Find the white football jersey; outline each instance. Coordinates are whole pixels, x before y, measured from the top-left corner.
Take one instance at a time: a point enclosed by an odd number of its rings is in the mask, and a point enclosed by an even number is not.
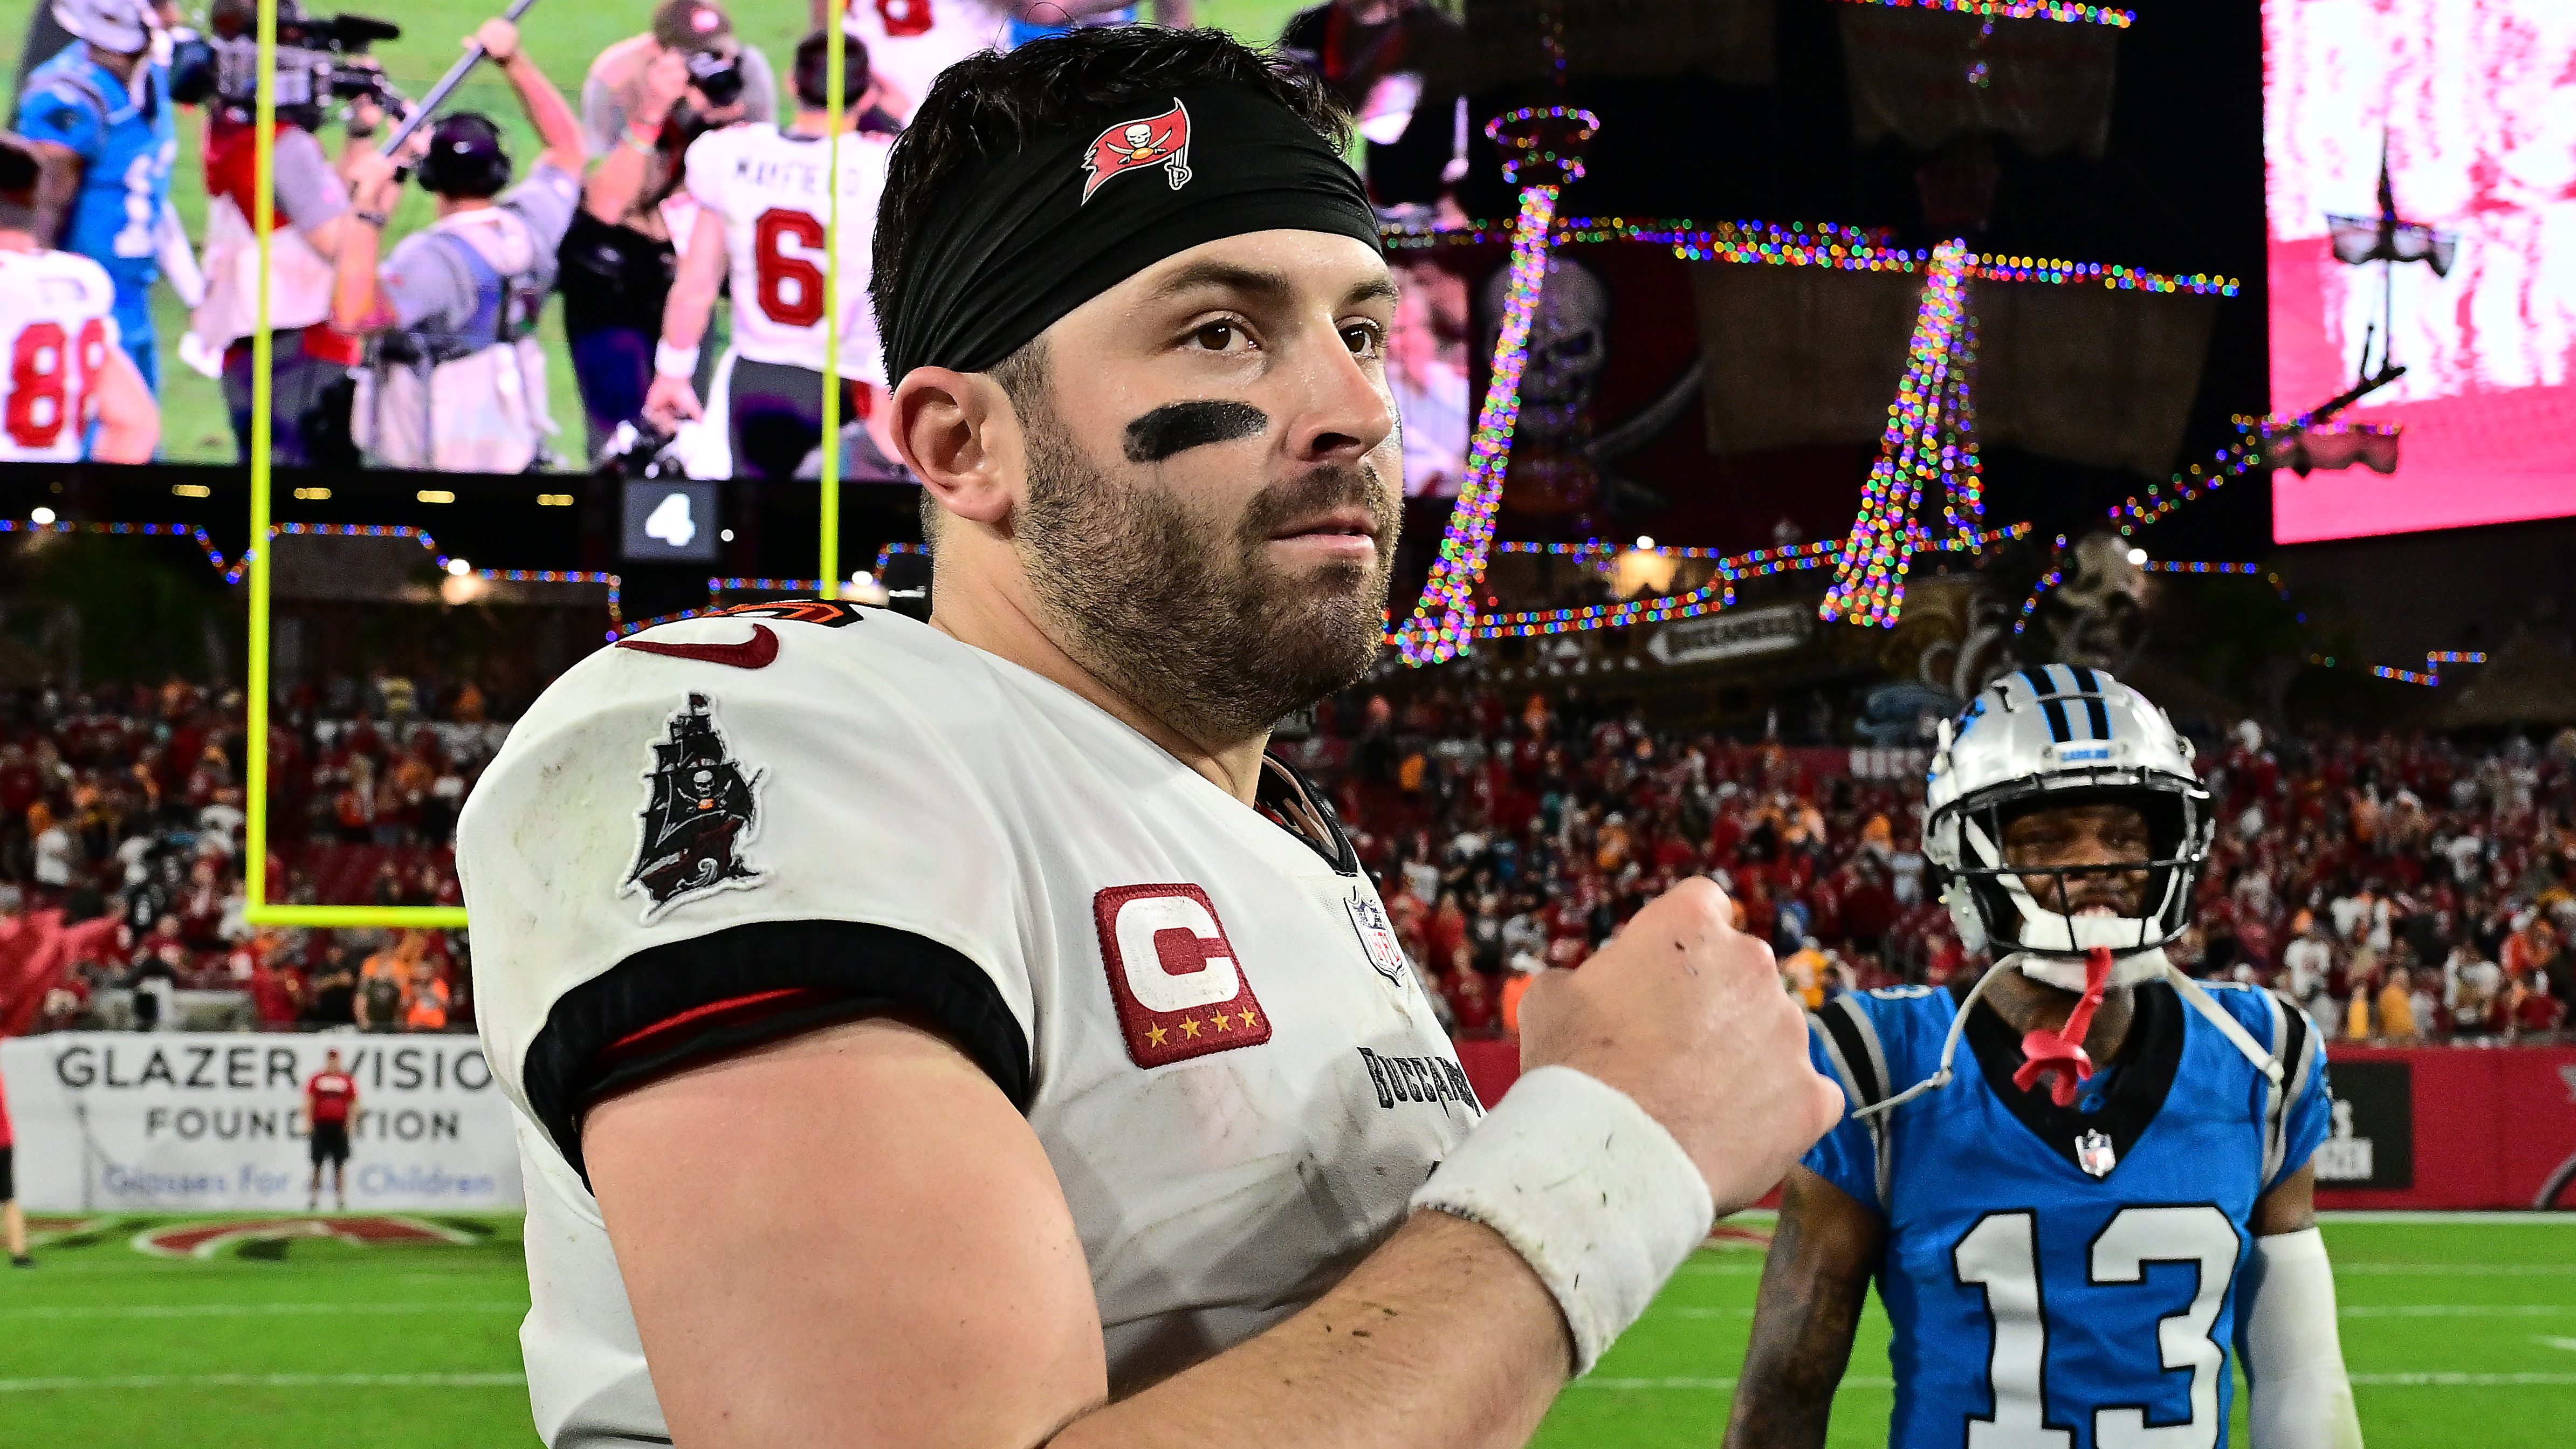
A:
[[[918,106],[941,71],[969,55],[1004,44],[1011,23],[1008,9],[989,0],[845,0],[845,33],[865,42],[871,71],[900,91],[905,116]]]
[[[710,132],[692,143],[686,155],[686,187],[697,202],[723,218],[729,256],[733,348],[743,359],[823,371],[828,152],[825,138],[785,134],[765,123],[747,123]],[[891,141],[853,132],[840,137],[840,374],[884,386],[882,349],[868,292],[872,272],[871,243]]]
[[[737,1009],[777,1010],[769,1035],[848,1016],[852,1001],[934,1015],[1020,1106],[1054,1165],[1088,1258],[1114,1386],[1149,1383],[1254,1335],[1317,1297],[1401,1222],[1409,1196],[1482,1113],[1347,841],[1311,845],[1070,690],[898,614],[806,601],[662,625],[595,654],[565,674],[518,723],[462,814],[458,862],[471,921],[479,1025],[490,1062],[521,1114],[533,1306],[521,1334],[539,1431],[551,1445],[668,1443],[599,1208],[577,1166],[585,1101],[675,1059],[634,1045],[672,1017],[725,1023]]]
[[[0,345],[6,369],[0,376],[0,461],[74,461],[83,458],[97,379],[120,344],[113,312],[114,288],[103,267],[87,257],[59,251],[0,251]]]

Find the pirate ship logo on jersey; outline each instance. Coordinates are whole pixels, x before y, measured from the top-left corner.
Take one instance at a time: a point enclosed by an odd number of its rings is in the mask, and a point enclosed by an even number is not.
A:
[[[653,744],[654,763],[646,778],[650,786],[637,859],[619,894],[644,893],[649,900],[642,919],[648,923],[671,906],[711,891],[756,886],[766,877],[743,860],[741,846],[757,832],[758,812],[755,793],[765,771],[746,772],[731,757],[713,718],[708,696],[691,692],[684,707],[669,717],[667,739]]]

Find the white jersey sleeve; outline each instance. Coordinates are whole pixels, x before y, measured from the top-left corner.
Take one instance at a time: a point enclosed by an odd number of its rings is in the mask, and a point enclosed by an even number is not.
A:
[[[88,426],[96,411],[95,392],[99,378],[121,341],[113,318],[114,288],[103,267],[89,258],[66,252],[0,252],[0,461],[74,462],[84,457]]]
[[[603,1092],[681,1063],[873,1011],[899,1010],[935,1021],[1022,1107],[1028,1103],[1033,1022],[1025,891],[1009,829],[964,763],[840,631],[888,627],[851,605],[812,602],[661,626],[595,654],[562,677],[518,723],[461,816],[456,857],[470,916],[479,1025],[497,1076],[568,1164],[580,1171],[579,1117]]]

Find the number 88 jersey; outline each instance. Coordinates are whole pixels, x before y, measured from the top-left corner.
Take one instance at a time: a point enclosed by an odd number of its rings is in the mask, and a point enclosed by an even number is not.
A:
[[[2090,1078],[2073,1107],[2057,1108],[2044,1084],[2026,1094],[2011,1084],[2023,1057],[2017,1034],[1980,1006],[1965,1031],[1973,1056],[1950,1083],[1877,1118],[1847,1119],[1810,1151],[1803,1164],[1881,1216],[1887,1230],[1876,1282],[1891,1321],[1895,1397],[1890,1443],[1992,1449],[2211,1449],[2224,1442],[2232,1389],[2228,1358],[2240,1316],[2238,1286],[2254,1242],[2251,1219],[2259,1197],[2304,1165],[2326,1134],[2331,1114],[2320,1049],[2300,1012],[2254,987],[2208,985],[2209,994],[2284,1066],[2279,1089],[2168,984],[2138,987],[2133,1022],[2119,1060]],[[1816,1015],[1811,1055],[1858,1102],[1876,1102],[1932,1075],[1957,1007],[1949,991],[1917,987],[1841,996]]]
[[[698,203],[723,219],[729,257],[733,350],[744,360],[824,372],[826,227],[832,197],[825,184],[829,157],[826,138],[786,134],[765,123],[749,123],[712,131],[692,143],[686,155],[687,190]],[[868,294],[873,228],[885,183],[888,140],[854,132],[841,135],[839,148],[840,376],[883,386],[886,381],[879,338]]]
[[[6,374],[0,380],[0,460],[68,462],[83,458],[96,383],[119,340],[113,315],[115,289],[99,263],[71,253],[47,251],[0,251],[0,346],[5,346]]]

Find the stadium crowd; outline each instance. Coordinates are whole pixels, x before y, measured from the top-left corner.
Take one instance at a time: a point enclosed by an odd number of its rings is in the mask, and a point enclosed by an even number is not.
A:
[[[1645,902],[1689,874],[1709,874],[1730,893],[1745,929],[1773,942],[1786,987],[1816,1006],[1835,993],[1899,982],[1941,984],[1980,968],[1927,886],[1918,755],[1808,748],[1659,729],[1572,692],[1524,696],[1436,687],[1399,699],[1363,687],[1322,703],[1312,729],[1273,747],[1327,788],[1425,985],[1462,1036],[1511,1032],[1520,993],[1540,970],[1575,968]],[[2299,1002],[2334,1039],[2519,1041],[2563,1031],[2576,985],[2576,730],[2543,745],[2338,734],[2273,739],[2243,724],[2199,736],[2218,829],[2194,925],[2175,954],[2196,975],[2267,983]],[[256,1027],[442,1030],[471,1024],[463,931],[253,930],[242,921],[245,727],[241,696],[174,681],[158,686],[0,695],[0,915],[56,911],[82,942],[30,1026],[171,1025],[174,992],[234,992]],[[447,852],[456,812],[501,739],[503,706],[475,684],[383,677],[300,687],[283,697],[271,728],[269,878],[288,903],[452,905],[460,899]]]
[[[1576,967],[1646,901],[1688,874],[1708,874],[1729,892],[1744,928],[1773,942],[1786,986],[1817,1006],[1834,993],[1900,982],[1941,984],[1986,964],[1963,949],[1946,911],[1926,888],[1919,756],[1900,779],[1855,779],[1854,754],[1651,729],[1637,714],[1588,708],[1580,698],[1431,690],[1398,706],[1380,695],[1327,701],[1310,736],[1278,747],[1330,789],[1414,962],[1460,1034],[1511,1031],[1517,997],[1537,970]],[[2193,975],[2263,982],[2298,1000],[2330,1038],[2386,1041],[2527,1039],[2560,1031],[2576,998],[2576,961],[2565,944],[2576,923],[2576,730],[2546,745],[2340,734],[2273,740],[2243,724],[2198,736],[2218,827],[2193,926],[2174,953]]]
[[[160,686],[69,692],[38,688],[0,697],[0,916],[53,912],[69,949],[31,1024],[40,1029],[75,1026],[174,1027],[191,999],[223,1008],[212,1019],[273,1029],[351,1026],[372,1030],[443,1030],[471,1025],[463,931],[252,930],[244,920],[246,720],[240,691],[213,692],[175,680]],[[455,905],[461,899],[447,852],[456,812],[502,735],[477,684],[426,686],[405,677],[291,690],[272,719],[268,758],[271,810],[266,869],[272,899],[294,904]]]

